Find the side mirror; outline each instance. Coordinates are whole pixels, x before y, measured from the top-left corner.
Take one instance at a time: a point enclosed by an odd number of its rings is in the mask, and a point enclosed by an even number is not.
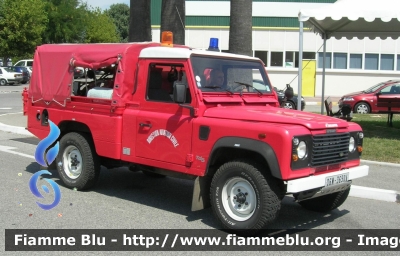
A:
[[[182,83],[174,83],[173,92],[173,98],[174,102],[179,103],[185,103],[186,97],[186,85]]]
[[[195,116],[195,111],[193,106],[187,104],[183,104],[186,102],[186,97],[187,89],[186,84],[182,83],[174,83],[173,90],[173,99],[175,103],[180,103],[179,106],[186,108],[190,110],[190,116],[193,117]]]

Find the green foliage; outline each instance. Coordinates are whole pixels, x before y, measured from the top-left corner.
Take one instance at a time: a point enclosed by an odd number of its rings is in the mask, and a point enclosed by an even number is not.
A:
[[[85,33],[84,28],[86,23],[88,19],[88,12],[86,3],[82,3],[77,0],[43,0],[46,4],[45,10],[48,14],[49,24],[43,36],[43,43],[78,43],[83,41],[85,37]]]
[[[25,56],[29,53],[33,53],[37,45],[41,43],[42,39],[42,35],[45,30],[48,21],[43,0],[0,0],[0,55],[7,56]]]
[[[119,36],[116,27],[113,22],[111,18],[106,14],[101,12],[99,8],[92,10],[89,14],[89,18],[87,24],[86,31],[86,35],[84,41],[86,43],[114,43],[119,42]]]
[[[361,159],[370,160],[383,162],[400,163],[400,115],[393,115],[393,127],[389,127],[387,124],[387,114],[354,114],[352,121],[358,123],[362,127],[364,134],[363,152]]]
[[[105,13],[109,16],[110,16],[117,29],[118,34],[120,38],[120,42],[128,42],[129,28],[129,22],[130,10],[128,5],[126,4],[121,3],[119,4],[112,4],[109,9],[105,10]]]

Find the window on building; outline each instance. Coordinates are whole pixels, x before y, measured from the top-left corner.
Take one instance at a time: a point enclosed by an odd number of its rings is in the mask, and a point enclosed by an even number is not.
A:
[[[400,71],[400,55],[397,55],[397,70]]]
[[[325,64],[325,68],[331,68],[331,63],[332,53],[328,52],[325,53],[326,54]],[[324,53],[320,52],[318,54],[318,68],[323,68],[323,55]]]
[[[347,53],[334,53],[333,58],[333,68],[336,69],[347,69]]]
[[[378,70],[379,54],[365,54],[365,69],[368,70]]]
[[[286,52],[285,53],[285,67],[289,68],[293,68],[295,67],[294,62],[294,52],[292,51],[288,51]]]
[[[362,69],[362,54],[350,54],[350,67],[348,68],[353,69]]]
[[[254,56],[262,60],[267,67],[268,64],[268,51],[254,51]]]
[[[283,52],[271,52],[271,64],[269,65],[274,66],[283,67]]]
[[[303,52],[303,60],[315,60],[315,52]],[[295,67],[298,68],[299,52],[296,52],[295,55]]]
[[[380,65],[380,70],[394,70],[394,55],[392,54],[381,54]]]

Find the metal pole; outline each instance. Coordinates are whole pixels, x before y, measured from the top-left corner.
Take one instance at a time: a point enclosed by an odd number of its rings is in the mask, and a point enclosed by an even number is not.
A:
[[[299,35],[299,51],[298,76],[298,95],[297,106],[297,110],[301,110],[301,104],[302,86],[302,69],[303,51],[303,23],[304,22],[300,21],[299,30],[300,28]]]
[[[321,115],[325,114],[324,113],[324,100],[325,82],[325,72],[326,64],[325,66],[326,56],[326,34],[323,34],[323,38],[324,42],[323,45],[323,64],[322,81],[322,89],[321,106]]]

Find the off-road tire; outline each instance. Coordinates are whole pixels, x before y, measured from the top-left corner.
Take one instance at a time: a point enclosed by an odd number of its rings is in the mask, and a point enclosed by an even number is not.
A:
[[[0,79],[0,86],[4,86],[7,85],[7,80],[4,79]]]
[[[212,179],[210,191],[210,199],[214,215],[220,222],[224,228],[229,229],[237,233],[245,235],[253,235],[276,219],[279,213],[281,205],[279,188],[270,174],[261,172],[263,171],[261,166],[253,162],[246,160],[238,160],[223,164],[217,171]],[[245,206],[241,204],[243,201],[243,196],[239,194],[242,191],[248,194],[244,198]],[[234,196],[227,196],[233,193],[239,193]],[[253,211],[248,213],[243,210],[250,210]]]
[[[319,212],[327,212],[332,211],[332,210],[337,208],[344,203],[348,196],[350,191],[350,187],[348,189],[338,192],[318,197],[311,199],[300,201],[299,204],[303,207],[308,210]]]
[[[68,188],[75,188],[78,190],[83,190],[91,188],[96,182],[100,173],[100,159],[96,153],[91,139],[87,134],[72,132],[63,136],[60,141],[60,146],[59,153],[56,158],[57,170],[61,179]],[[72,166],[73,158],[77,159],[76,155],[80,155],[78,158],[78,164],[74,163],[80,172],[74,176],[73,169],[71,172]]]

